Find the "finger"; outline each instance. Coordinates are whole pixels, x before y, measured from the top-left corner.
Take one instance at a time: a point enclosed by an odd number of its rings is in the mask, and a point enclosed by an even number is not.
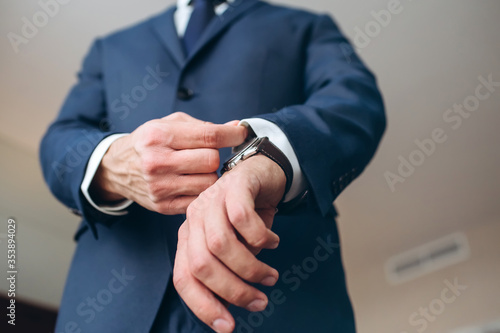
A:
[[[196,174],[216,172],[220,164],[219,152],[217,149],[203,148],[197,149],[183,149],[174,151],[171,155],[173,160],[175,160],[174,172],[182,174]]]
[[[168,215],[185,214],[187,208],[192,201],[197,198],[199,194],[203,192],[211,186],[217,181],[218,176],[215,172],[208,174],[174,175],[157,175],[154,179],[147,182],[141,178],[141,181],[134,181],[128,188],[128,198],[142,206],[148,209],[159,213]]]
[[[262,220],[268,229],[271,229],[273,224],[274,218],[277,212],[276,208],[257,208],[256,211],[259,216]]]
[[[190,124],[181,122],[175,124],[174,133],[172,140],[168,140],[165,144],[174,149],[180,150],[181,149],[206,148],[220,148],[237,146],[243,143],[247,135],[248,130],[243,126],[220,125],[210,124]]]
[[[190,229],[188,241],[188,258],[191,273],[195,277],[204,285],[216,294],[230,303],[240,307],[243,307],[250,311],[263,311],[267,305],[267,296],[257,289],[244,282],[233,273],[211,254],[207,247],[202,223],[191,224],[193,216],[188,216],[188,221],[190,224]],[[200,213],[201,221],[205,216],[207,220],[213,217]]]
[[[255,199],[250,190],[242,190],[246,187],[244,185],[240,186],[233,186],[229,188],[229,191],[225,198],[226,204],[227,215],[230,222],[247,244],[256,249],[275,249],[279,244],[279,236],[270,230],[255,210],[254,201]]]
[[[217,181],[218,177],[217,173],[210,173],[208,174],[169,175],[157,175],[154,180],[147,183],[143,182],[140,186],[135,186],[131,189],[136,197],[141,196],[147,197],[154,202],[159,202],[171,199],[178,196],[197,196],[211,186]]]
[[[277,281],[279,277],[278,271],[258,260],[248,248],[237,239],[233,227],[228,220],[225,210],[220,209],[219,205],[210,205],[208,209],[207,214],[210,218],[206,220],[205,228],[206,240],[207,245],[211,253],[216,257],[227,267],[238,276],[247,281],[255,283],[260,283],[267,286],[273,286]]]
[[[227,122],[223,125],[238,126],[240,122],[239,120],[233,120],[228,122]]]
[[[199,196],[197,195],[189,195],[172,197],[164,198],[166,199],[155,198],[143,192],[134,191],[129,194],[129,199],[137,203],[141,206],[149,210],[162,214],[166,215],[170,215],[185,214],[187,209],[192,202]]]
[[[176,176],[173,182],[169,188],[169,192],[164,194],[168,195],[168,194],[176,196],[193,195],[198,195],[206,190],[216,182],[219,176],[215,173],[210,173],[208,174],[194,174],[180,175]]]
[[[178,111],[162,118],[160,119],[170,121],[186,122],[189,122],[201,124],[210,124],[210,123],[193,117],[190,115],[186,113]]]
[[[179,236],[178,247],[175,260],[173,275],[174,285],[179,295],[190,309],[198,318],[217,332],[228,333],[233,331],[235,324],[233,317],[226,308],[216,297],[212,292],[192,276],[189,270],[187,255],[187,246],[188,228],[186,228],[187,222],[184,223],[179,230]]]
[[[167,215],[171,215],[186,214],[187,208],[193,201],[197,199],[196,195],[188,195],[184,196],[178,196],[164,203],[156,204],[153,210],[161,214]]]

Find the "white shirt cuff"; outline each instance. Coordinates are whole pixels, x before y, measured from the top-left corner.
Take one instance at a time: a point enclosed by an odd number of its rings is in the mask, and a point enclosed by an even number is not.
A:
[[[120,216],[125,215],[128,213],[125,209],[134,202],[130,200],[125,200],[116,205],[108,206],[110,205],[102,206],[97,205],[92,199],[89,193],[89,188],[103,157],[113,142],[122,137],[129,134],[113,134],[102,140],[95,148],[89,160],[83,180],[81,186],[81,191],[89,203],[96,209],[101,212],[109,215]]]
[[[252,129],[258,137],[268,137],[271,142],[283,152],[291,164],[293,169],[293,176],[291,186],[283,201],[284,202],[290,201],[299,195],[303,193],[307,186],[305,178],[302,172],[296,155],[288,139],[283,131],[275,124],[267,120],[259,118],[250,118],[248,119],[244,119],[240,121],[240,125],[248,126],[252,128]]]

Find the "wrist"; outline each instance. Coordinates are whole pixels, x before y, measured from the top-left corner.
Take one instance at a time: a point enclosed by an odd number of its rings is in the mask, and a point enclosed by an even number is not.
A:
[[[94,200],[100,203],[112,203],[122,201],[126,199],[119,191],[117,184],[118,182],[118,177],[114,171],[119,169],[118,161],[114,156],[119,156],[116,152],[117,149],[125,139],[125,137],[117,140],[111,144],[108,150],[104,155],[91,183],[88,191]]]
[[[271,202],[276,205],[280,202],[284,195],[287,181],[286,175],[280,165],[268,157],[260,153],[246,160],[241,162],[233,171],[239,170],[239,172],[254,178],[258,181],[259,191],[261,193],[268,193],[270,197]]]
[[[237,151],[233,156],[226,161],[222,170],[222,174],[234,168],[238,164],[258,154],[260,154],[270,159],[274,162],[281,168],[285,175],[285,193],[287,193],[291,185],[293,177],[293,169],[286,155],[277,147],[271,142],[270,142],[268,137],[253,137],[249,142],[248,140],[242,145],[232,149]]]

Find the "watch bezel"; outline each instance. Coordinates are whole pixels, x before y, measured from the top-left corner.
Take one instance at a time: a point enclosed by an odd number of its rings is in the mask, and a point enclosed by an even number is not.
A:
[[[234,168],[238,163],[247,159],[252,156],[256,155],[258,152],[258,147],[263,140],[267,139],[267,137],[255,137],[249,144],[244,147],[239,151],[225,163],[223,170],[228,171]]]

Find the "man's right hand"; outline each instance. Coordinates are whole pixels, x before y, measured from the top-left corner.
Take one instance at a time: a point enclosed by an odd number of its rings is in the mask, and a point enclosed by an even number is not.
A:
[[[110,202],[129,199],[150,210],[166,215],[185,214],[187,207],[198,195],[216,182],[218,178],[216,172],[220,163],[218,148],[239,146],[247,137],[247,129],[243,126],[237,126],[237,122],[220,125],[211,124],[194,118],[184,113],[177,112],[166,117],[145,123],[130,134],[115,141],[104,156],[91,184],[90,191],[92,197],[98,202]]]

